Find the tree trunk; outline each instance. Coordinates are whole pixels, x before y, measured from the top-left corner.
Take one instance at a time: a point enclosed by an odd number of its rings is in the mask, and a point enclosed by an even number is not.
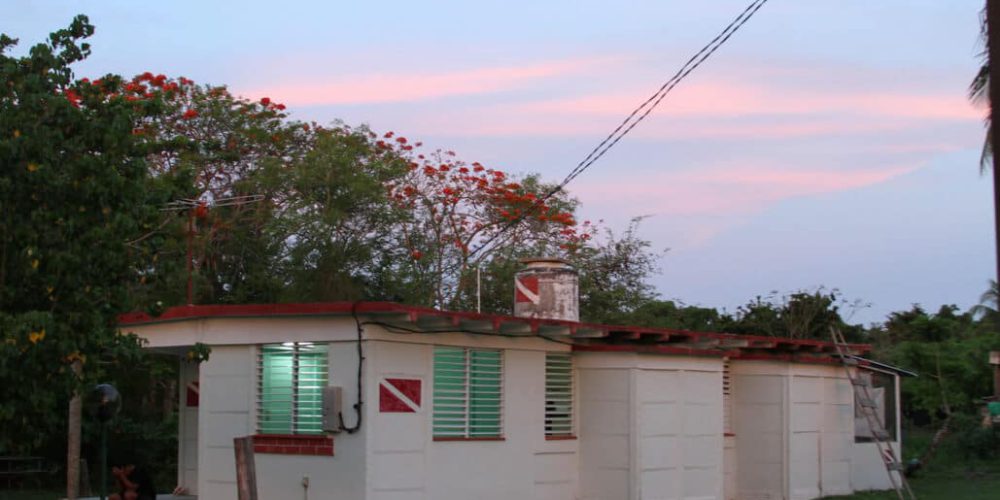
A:
[[[67,500],[74,500],[78,497],[79,491],[81,443],[82,397],[81,393],[75,392],[69,403],[67,438],[67,455],[66,472]],[[75,375],[79,378],[82,372],[82,363],[77,359],[71,366]]]
[[[987,46],[989,70],[989,79],[990,125],[991,131],[996,125],[995,120],[1000,114],[994,113],[994,109],[1000,105],[1000,0],[986,0]],[[997,282],[1000,283],[1000,133],[992,132],[989,139],[992,152],[992,165],[995,223],[996,257],[997,261],[996,274]]]
[[[950,431],[950,424],[953,413],[948,398],[948,392],[946,388],[944,379],[942,375],[940,361],[940,352],[936,352],[936,376],[939,386],[942,401],[941,408],[945,415],[945,418],[940,428],[935,434],[928,447],[920,458],[920,462],[924,467],[928,464],[938,447]]]

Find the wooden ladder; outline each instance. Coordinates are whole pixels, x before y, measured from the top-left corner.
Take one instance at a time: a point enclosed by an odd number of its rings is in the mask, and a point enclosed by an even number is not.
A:
[[[892,438],[878,417],[876,411],[878,406],[873,397],[870,390],[872,386],[869,378],[863,377],[855,371],[860,361],[850,354],[848,345],[839,329],[831,327],[831,336],[842,364],[853,388],[855,406],[859,409],[864,416],[869,430],[876,445],[893,487],[899,500],[916,500],[916,496],[911,489],[904,475],[904,466],[895,455],[891,445]]]

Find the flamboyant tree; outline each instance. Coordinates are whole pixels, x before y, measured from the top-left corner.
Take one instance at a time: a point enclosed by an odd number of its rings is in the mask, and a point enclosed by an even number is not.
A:
[[[497,256],[515,257],[531,255],[564,256],[577,251],[594,234],[594,227],[588,222],[578,225],[573,212],[577,203],[561,193],[546,198],[552,187],[539,182],[535,176],[519,178],[477,162],[467,163],[458,159],[454,152],[438,150],[428,154],[419,153],[420,142],[411,144],[409,140],[389,132],[376,142],[376,147],[395,153],[407,160],[407,173],[402,178],[385,184],[389,201],[405,215],[396,221],[394,228],[400,249],[404,250],[409,260],[399,265],[394,271],[410,279],[417,301],[440,307],[456,307],[468,304],[477,268],[489,267]]]
[[[163,104],[162,113],[145,119],[134,132],[148,141],[161,146],[147,156],[152,176],[180,178],[187,186],[183,194],[165,205],[160,231],[165,236],[137,266],[157,272],[142,273],[133,293],[152,298],[167,305],[188,302],[271,302],[277,300],[285,282],[273,269],[281,259],[282,237],[273,231],[274,212],[289,204],[288,194],[281,185],[282,170],[302,157],[316,139],[309,126],[287,120],[284,105],[265,98],[255,101],[232,95],[224,86],[199,85],[185,77],[171,78],[146,72],[124,84],[123,91],[131,100],[159,95]]]

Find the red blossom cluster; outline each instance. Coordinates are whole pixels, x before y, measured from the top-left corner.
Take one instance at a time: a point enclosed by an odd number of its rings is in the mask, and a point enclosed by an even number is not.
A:
[[[284,111],[287,107],[283,104],[273,102],[269,97],[262,97],[259,102],[261,106],[268,110],[275,111]]]
[[[138,104],[149,101],[161,100],[176,110],[173,115],[183,121],[192,120],[202,115],[198,107],[198,98],[197,94],[201,93],[211,99],[219,99],[231,101],[233,105],[239,107],[239,112],[256,119],[283,118],[282,112],[287,109],[285,105],[264,97],[257,102],[253,102],[232,96],[225,87],[205,87],[203,91],[198,88],[194,81],[185,77],[171,78],[165,75],[145,72],[119,84],[111,84],[101,79],[91,81],[86,78],[81,79],[72,86],[65,89],[61,94],[75,107],[79,107],[88,97],[104,101],[119,99]],[[133,133],[141,133],[145,128],[137,128]],[[305,131],[309,130],[309,125],[302,125]]]
[[[452,247],[460,251],[457,257],[460,261],[476,245],[500,231],[505,231],[514,221],[526,221],[518,227],[531,226],[533,236],[543,235],[563,249],[573,250],[591,238],[595,229],[590,223],[578,228],[573,214],[543,200],[539,185],[526,186],[514,180],[503,171],[486,167],[477,162],[468,164],[455,158],[454,151],[437,151],[426,154],[412,152],[423,143],[411,143],[407,138],[388,132],[380,137],[372,135],[377,151],[399,155],[408,162],[409,173],[400,181],[386,186],[390,198],[397,206],[414,214],[412,221],[402,232],[409,234],[434,234],[438,236],[440,248]],[[412,259],[420,260],[427,252],[414,244],[410,247]]]
[[[173,79],[161,74],[154,75],[150,72],[146,72],[127,81],[111,82],[101,79],[91,80],[87,78],[82,78],[69,87],[63,90],[62,94],[72,106],[78,108],[88,100],[92,99],[98,102],[108,102],[119,99],[132,103],[140,104],[144,102],[156,100],[171,100],[187,93],[194,87],[194,82],[184,77]]]

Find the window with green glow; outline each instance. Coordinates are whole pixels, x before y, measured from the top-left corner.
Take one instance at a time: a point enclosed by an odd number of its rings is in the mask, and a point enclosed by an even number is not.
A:
[[[303,342],[266,345],[261,346],[258,359],[258,403],[257,412],[258,432],[264,434],[317,434],[322,432],[322,392],[327,383],[327,346]]]
[[[436,347],[434,351],[433,432],[434,437],[474,438],[479,437],[502,437],[502,409],[503,405],[502,382],[502,353],[498,350],[477,349],[450,347]]]

